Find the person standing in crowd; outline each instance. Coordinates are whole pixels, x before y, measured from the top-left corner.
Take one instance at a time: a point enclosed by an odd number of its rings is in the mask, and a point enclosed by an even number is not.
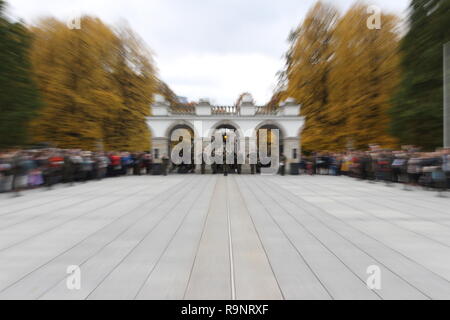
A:
[[[309,175],[313,176],[315,172],[315,168],[314,170],[315,165],[314,156],[311,156],[307,158],[306,163],[306,173]]]
[[[53,151],[52,151],[47,161],[44,171],[44,178],[45,184],[48,188],[50,190],[53,186],[59,182],[61,176],[63,164],[64,164],[64,160],[57,152]]]
[[[420,164],[421,160],[418,156],[417,154],[413,154],[409,160],[408,161],[407,169],[409,185],[414,186],[418,185],[419,180],[421,173],[421,169]]]
[[[91,179],[89,180],[98,180],[99,172],[98,162],[97,159],[97,155],[96,153],[92,153],[91,156],[92,166],[92,170],[89,178]]]
[[[94,166],[94,162],[91,157],[92,157],[92,153],[87,151],[86,151],[82,153],[82,157],[81,174],[81,181],[83,182],[87,182],[93,175]]]
[[[342,168],[343,165],[345,160],[345,155],[341,154],[337,154],[336,156],[338,160],[337,165],[338,165],[337,170],[339,176],[341,176],[343,175]]]
[[[242,171],[242,165],[238,159],[238,157],[236,153],[235,152],[234,158],[234,162],[236,165],[236,170],[238,175],[241,175]]]
[[[351,157],[349,153],[345,153],[347,154],[343,155],[341,163],[341,174],[345,176],[349,176],[350,175]]]
[[[45,185],[44,173],[47,163],[48,158],[48,154],[46,151],[42,151],[38,153],[37,153],[35,157],[35,161],[38,169],[36,170],[39,170],[41,183],[39,184],[40,186]]]
[[[318,154],[314,157],[315,165],[315,173],[319,175],[324,175],[328,174],[328,168],[327,157]]]
[[[153,161],[153,157],[151,153],[146,153],[144,156],[143,162],[144,164],[146,174],[149,175],[152,173]]]
[[[394,159],[392,163],[392,170],[393,178],[394,182],[403,183],[407,186],[408,181],[407,168],[407,155],[404,153],[396,153],[394,157]]]
[[[368,179],[370,175],[370,171],[371,161],[370,157],[366,154],[363,153],[359,158],[360,170],[360,178],[364,180]]]
[[[112,153],[111,153],[109,157],[110,161],[109,160],[110,165],[109,168],[110,176],[115,177],[120,175],[120,173],[123,173],[122,167],[122,163],[121,158],[119,155]]]
[[[446,177],[446,189],[450,189],[450,148],[443,150],[442,161],[443,165],[442,166],[443,172],[445,173]]]
[[[251,153],[247,154],[247,162],[249,163],[252,176],[253,175],[255,175],[257,170],[257,154],[255,153]]]
[[[200,170],[202,175],[204,175],[206,172],[206,164],[204,160],[203,160],[200,166]]]
[[[43,184],[42,172],[39,163],[38,158],[38,154],[36,151],[32,151],[27,156],[27,165],[29,169],[28,172],[28,185],[30,188],[34,188],[38,187],[42,184]]]
[[[27,187],[28,177],[28,169],[27,165],[26,160],[23,153],[19,151],[13,156],[12,165],[12,189],[16,197],[20,196],[20,192]]]
[[[100,153],[96,155],[95,161],[97,169],[97,174],[96,178],[97,180],[101,180],[106,177],[107,171],[107,169],[109,165],[109,161],[108,157],[105,156],[104,153]]]
[[[64,158],[63,171],[63,182],[69,184],[69,185],[73,185],[75,178],[76,168],[76,164],[73,160],[73,156],[72,156],[70,151],[69,151],[65,154]]]
[[[216,163],[215,158],[215,150],[213,150],[212,155],[213,159],[214,159],[211,165],[211,167],[213,174],[217,174],[219,172],[218,167],[219,165]]]
[[[305,157],[301,157],[303,158],[301,159],[299,164],[300,174],[306,174],[306,159]]]
[[[82,168],[83,160],[80,154],[80,151],[76,151],[70,156],[74,169],[74,181],[82,181]]]
[[[12,188],[12,162],[10,154],[4,153],[6,154],[0,154],[0,193],[7,192],[11,190]]]
[[[162,157],[162,174],[165,176],[167,176],[167,173],[169,165],[169,158],[165,153]]]
[[[337,168],[336,159],[334,155],[332,154],[331,153],[328,157],[328,174],[332,176],[336,176],[337,174]]]
[[[143,162],[142,155],[140,154],[134,154],[130,157],[133,159],[133,175],[140,176],[142,172]]]
[[[222,168],[223,166],[223,172],[224,176],[228,176],[229,170],[229,165],[227,159],[229,157],[228,154],[230,154],[226,151],[224,151],[223,154],[223,163]]]
[[[123,152],[121,155],[121,166],[122,170],[121,174],[124,175],[131,175],[133,172],[133,162],[134,160],[131,154],[127,152]]]
[[[280,172],[281,176],[285,176],[286,163],[287,159],[285,155],[282,153],[280,156]]]

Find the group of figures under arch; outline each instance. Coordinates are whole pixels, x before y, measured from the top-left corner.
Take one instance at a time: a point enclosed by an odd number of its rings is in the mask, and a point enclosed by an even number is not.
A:
[[[202,141],[203,148],[202,153],[202,160],[200,166],[200,172],[204,174],[207,170],[207,164],[210,165],[211,173],[215,174],[230,173],[241,174],[243,165],[248,164],[252,174],[261,173],[261,169],[271,167],[272,163],[272,159],[266,159],[262,160],[261,154],[264,154],[263,158],[271,158],[273,150],[276,148],[276,156],[280,158],[283,166],[284,153],[283,146],[283,136],[280,128],[272,124],[261,125],[255,133],[256,137],[254,150],[246,144],[246,140],[236,127],[230,124],[220,124],[213,131],[208,141],[213,144],[218,139],[220,139],[219,149],[205,150],[204,141]],[[185,124],[177,124],[171,128],[169,135],[170,139],[169,144],[169,173],[175,172],[183,174],[188,173],[194,173],[196,170],[195,152],[190,152],[190,156],[188,160],[184,157],[184,148],[178,148],[182,144],[189,145],[191,151],[195,150],[195,133],[192,127]],[[213,158],[209,162],[204,159],[209,155],[208,150]],[[172,161],[177,155],[179,159],[186,159],[181,161]],[[173,135],[177,132],[184,131],[184,135]],[[216,151],[219,151],[220,155],[216,157]],[[231,150],[227,149],[227,146],[231,146]],[[250,159],[254,157],[254,162]]]
[[[272,110],[264,106],[256,106],[251,95],[246,94],[237,106],[227,107],[219,107],[210,105],[207,101],[201,101],[191,108],[174,108],[162,97],[155,97],[155,102],[152,106],[152,116],[148,118],[148,124],[152,137],[152,151],[156,164],[164,158],[166,162],[169,157],[169,169],[180,173],[195,172],[203,172],[220,173],[226,171],[239,173],[245,171],[245,173],[264,171],[268,166],[272,169],[278,165],[285,163],[294,168],[300,161],[300,138],[304,123],[304,119],[300,114],[301,106],[292,99],[282,102],[278,108]]]

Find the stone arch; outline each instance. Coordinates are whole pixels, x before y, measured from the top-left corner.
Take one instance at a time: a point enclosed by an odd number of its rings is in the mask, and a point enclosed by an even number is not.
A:
[[[236,134],[238,138],[244,137],[244,135],[240,126],[235,122],[231,120],[223,120],[216,122],[208,131],[208,137],[212,136],[215,130],[222,126],[231,126],[235,128],[236,130]]]
[[[297,137],[300,139],[302,135],[302,133],[304,129],[304,123],[298,128],[297,133]]]
[[[178,120],[172,122],[168,127],[165,133],[165,136],[167,140],[167,149],[171,162],[171,166],[169,170],[171,173],[174,169],[179,173],[185,173],[195,170],[194,159],[194,143],[196,136],[196,130],[194,125],[190,121],[184,120]],[[191,147],[190,151],[191,153],[191,158],[190,162],[184,162],[176,164],[172,160],[172,152],[177,144],[178,145],[181,140],[177,141],[172,141],[172,133],[178,129],[186,129],[190,131],[191,137],[191,141],[189,142]]]
[[[150,136],[150,146],[148,147],[153,147],[153,140],[155,137],[155,133],[153,129],[150,125],[147,124],[148,131]]]
[[[277,127],[280,131],[280,138],[283,139],[287,137],[287,133],[285,128],[278,122],[273,120],[267,120],[258,124],[255,128],[255,135],[257,131],[258,130],[265,126],[270,126]]]
[[[244,133],[240,125],[234,121],[229,119],[224,119],[214,123],[209,129],[207,139],[212,138],[216,130],[225,129],[234,129],[235,133],[234,150],[236,152],[236,156],[240,159],[245,153],[246,147],[245,142],[246,142]],[[242,160],[237,160],[240,161]]]
[[[280,154],[284,153],[285,147],[286,131],[285,127],[276,121],[272,120],[265,120],[258,124],[255,128],[255,134],[254,138],[256,139],[258,153],[259,151],[260,144],[259,139],[259,134],[258,130],[265,128],[266,129],[278,129],[279,131],[279,150]]]
[[[172,131],[178,127],[187,127],[191,129],[194,133],[196,135],[197,133],[195,127],[190,121],[184,120],[178,120],[180,121],[175,121],[170,124],[165,133],[165,137],[170,140]]]

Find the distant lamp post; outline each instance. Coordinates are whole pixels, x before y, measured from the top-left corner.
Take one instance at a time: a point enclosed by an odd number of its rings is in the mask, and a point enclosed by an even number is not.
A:
[[[444,148],[450,148],[450,42],[444,45],[444,89],[444,106],[443,104],[444,110]]]

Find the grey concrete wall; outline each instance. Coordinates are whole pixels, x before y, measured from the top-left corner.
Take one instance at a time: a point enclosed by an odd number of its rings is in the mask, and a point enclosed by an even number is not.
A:
[[[297,138],[288,138],[284,139],[284,154],[287,158],[287,162],[290,163],[296,162],[297,164],[300,160],[301,155],[300,138],[296,137]]]
[[[168,147],[168,139],[166,138],[152,138],[152,155],[153,153],[155,163],[157,163],[161,162],[161,159],[164,154],[168,156],[171,156],[167,153],[169,152]]]
[[[450,148],[450,42],[444,46],[444,147]]]

